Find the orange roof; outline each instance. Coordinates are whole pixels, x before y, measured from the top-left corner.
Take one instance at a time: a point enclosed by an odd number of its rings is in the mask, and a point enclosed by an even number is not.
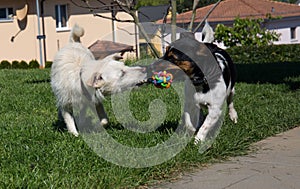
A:
[[[291,4],[280,2],[268,0],[223,0],[210,15],[207,20],[211,22],[228,21],[232,21],[238,16],[241,18],[245,18],[249,17],[254,18],[266,18],[266,14],[270,14],[275,17],[278,16],[285,17],[300,16],[300,6],[295,4]],[[197,9],[195,22],[201,22],[205,16],[214,5],[214,4],[208,6]],[[177,15],[177,23],[187,23],[191,21],[192,10],[184,13]]]

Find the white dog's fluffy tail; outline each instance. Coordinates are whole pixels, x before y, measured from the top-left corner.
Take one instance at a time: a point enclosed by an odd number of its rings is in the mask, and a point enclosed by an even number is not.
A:
[[[75,24],[72,29],[71,32],[69,40],[70,43],[75,42],[81,42],[80,40],[80,36],[81,38],[84,34],[84,29],[76,24]]]
[[[204,37],[203,42],[208,43],[212,43],[214,40],[214,32],[212,28],[209,24],[207,20],[205,22],[205,26],[203,27],[202,34]]]

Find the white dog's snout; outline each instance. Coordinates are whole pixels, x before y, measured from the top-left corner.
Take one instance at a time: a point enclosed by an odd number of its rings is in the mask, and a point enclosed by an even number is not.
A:
[[[147,68],[145,67],[139,67],[138,70],[143,73],[147,73]]]

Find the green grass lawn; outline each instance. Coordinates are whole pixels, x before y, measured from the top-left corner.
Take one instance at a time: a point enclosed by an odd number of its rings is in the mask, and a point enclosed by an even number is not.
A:
[[[191,143],[175,157],[164,163],[156,166],[145,168],[126,168],[109,163],[94,153],[81,137],[76,138],[66,132],[61,126],[57,119],[57,112],[55,104],[55,98],[52,93],[49,81],[50,70],[0,70],[0,188],[131,188],[150,185],[159,181],[175,177],[180,172],[234,156],[246,154],[251,144],[267,137],[300,125],[300,64],[283,64],[257,65],[236,65],[240,74],[236,88],[235,104],[239,115],[239,119],[236,125],[230,122],[227,115],[218,138],[209,150],[204,153],[200,154],[195,146]],[[151,99],[161,97],[167,104],[168,116],[162,127],[158,131],[145,134],[138,134],[122,128],[113,115],[109,98],[105,103],[111,122],[107,130],[115,139],[127,145],[138,147],[151,146],[160,141],[166,140],[172,133],[172,126],[176,125],[180,117],[180,107],[172,90],[163,90],[149,86],[138,89],[132,96],[139,99],[131,102],[131,110],[138,119],[144,120],[148,119],[148,107]]]

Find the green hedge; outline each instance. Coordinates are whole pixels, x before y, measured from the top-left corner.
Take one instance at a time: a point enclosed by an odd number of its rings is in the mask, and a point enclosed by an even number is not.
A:
[[[31,68],[39,68],[40,65],[39,64],[37,60],[31,60],[29,63],[28,67]]]
[[[249,47],[233,47],[226,50],[231,56],[234,62],[237,63],[241,64],[268,63],[289,62],[300,62],[300,44],[293,44],[291,45],[274,45],[259,47],[247,46]]]
[[[35,69],[40,67],[39,62],[36,60],[31,60],[28,64],[27,62],[22,60],[22,61],[18,62],[20,61],[15,60],[11,62],[7,61],[8,60],[4,60],[0,62],[0,69]],[[45,64],[45,68],[50,68],[52,64],[52,62],[48,61]]]
[[[267,63],[290,62],[300,62],[300,44],[294,44],[290,45],[274,45],[259,47],[248,46],[246,47],[233,47],[226,50],[231,56],[235,63],[244,64],[253,64],[258,63],[262,64]],[[9,69],[13,68],[18,69],[23,68],[21,69],[32,68],[39,68],[39,63],[35,60],[30,61],[28,65],[25,61],[12,61],[12,63],[6,60],[2,60],[0,65],[0,69]],[[45,64],[45,68],[50,68],[53,62],[47,61]]]
[[[18,69],[19,61],[15,60],[13,61],[12,62],[12,68],[14,69]]]
[[[52,64],[52,62],[50,61],[46,61],[45,66],[45,68],[51,68]]]
[[[1,61],[0,65],[0,69],[8,69],[12,68],[12,66],[10,62],[6,60],[2,60],[4,61]]]

